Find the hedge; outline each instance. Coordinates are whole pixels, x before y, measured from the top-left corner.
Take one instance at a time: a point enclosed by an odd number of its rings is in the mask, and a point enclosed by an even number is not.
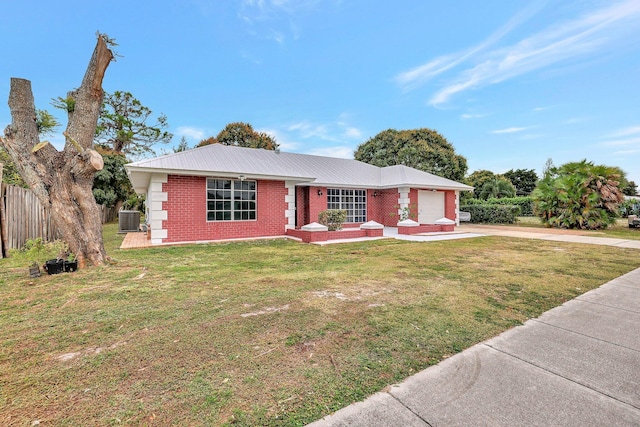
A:
[[[511,224],[515,223],[520,210],[519,206],[511,205],[483,204],[484,205],[477,204],[473,205],[464,205],[460,207],[461,211],[471,212],[471,223],[507,224]]]
[[[519,196],[521,197],[505,198],[491,198],[487,200],[475,199],[471,199],[464,201],[465,205],[510,205],[519,207],[520,211],[517,216],[534,216],[533,207],[533,201],[532,197],[528,196]]]

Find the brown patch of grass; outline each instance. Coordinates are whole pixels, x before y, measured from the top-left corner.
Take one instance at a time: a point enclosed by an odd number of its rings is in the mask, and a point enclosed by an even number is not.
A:
[[[170,247],[120,251],[114,225],[109,225],[105,235],[109,252],[117,260],[116,264],[30,280],[25,267],[29,264],[18,256],[0,262],[0,378],[1,382],[0,421],[6,425],[24,425],[40,419],[41,424],[71,425],[120,424],[147,425],[301,425],[361,399],[428,366],[541,313],[638,266],[637,250],[491,237],[428,243],[385,241],[319,247],[283,241]]]

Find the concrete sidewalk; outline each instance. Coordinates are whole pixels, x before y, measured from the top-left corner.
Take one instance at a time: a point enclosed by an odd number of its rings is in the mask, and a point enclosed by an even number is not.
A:
[[[377,393],[363,402],[352,405],[309,425],[314,427],[327,426],[611,426],[640,426],[640,290],[640,268],[599,287],[494,338],[474,346],[391,387],[389,391]]]

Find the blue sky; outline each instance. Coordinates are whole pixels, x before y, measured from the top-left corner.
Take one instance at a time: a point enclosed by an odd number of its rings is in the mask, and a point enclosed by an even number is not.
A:
[[[108,2],[0,0],[0,99],[0,127],[11,122],[7,101],[10,76],[31,79],[37,107],[55,112],[48,102],[79,85],[99,30],[116,39],[121,57],[109,66],[103,87],[108,91],[129,91],[155,112],[167,114],[176,145],[184,135],[191,146],[206,137],[215,135],[228,123],[241,120],[275,136],[282,150],[350,158],[357,146],[385,129],[432,128],[443,134],[468,161],[470,172],[483,168],[498,173],[517,168],[541,170],[549,157],[557,164],[584,159],[623,168],[630,179],[640,183],[640,0],[513,1],[509,0],[436,2],[420,0],[383,1],[347,0],[200,0],[137,2],[114,0]],[[49,139],[59,146],[63,138],[55,136]]]

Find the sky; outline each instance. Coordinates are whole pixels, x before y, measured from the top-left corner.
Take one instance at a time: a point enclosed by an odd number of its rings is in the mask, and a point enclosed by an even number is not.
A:
[[[624,169],[628,179],[640,184],[640,0],[487,0],[428,1],[422,0],[197,0],[170,1],[0,0],[0,102],[0,123],[2,129],[12,121],[7,103],[11,76],[31,80],[37,108],[50,110],[66,126],[64,113],[51,107],[51,100],[79,86],[96,41],[97,30],[116,40],[117,61],[110,64],[103,83],[105,91],[129,91],[156,114],[167,115],[175,146],[184,136],[190,146],[221,131],[227,123],[242,121],[275,137],[282,151],[352,158],[356,147],[385,129],[431,128],[443,135],[468,162],[469,172],[485,169],[499,174],[511,169],[534,169],[540,174],[549,158],[557,165],[583,159]],[[63,147],[62,135],[47,138],[56,146]],[[157,153],[171,152],[171,146],[155,146]]]

